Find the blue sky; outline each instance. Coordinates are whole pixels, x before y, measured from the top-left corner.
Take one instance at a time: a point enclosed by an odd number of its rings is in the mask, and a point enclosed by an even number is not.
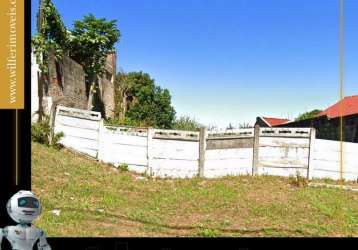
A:
[[[171,0],[132,0],[128,1],[110,0],[53,0],[67,27],[71,28],[74,20],[79,19],[89,13],[108,19],[116,19],[122,35],[120,41],[116,46],[118,55],[117,60],[118,70],[148,72],[160,86],[170,89],[172,101],[178,115],[190,115],[203,124],[224,127],[231,123],[234,127],[244,122],[254,124],[256,116],[288,117],[292,119],[300,113],[317,108],[323,109],[335,102],[339,96],[338,32],[339,22],[339,0]],[[346,64],[345,95],[358,95],[358,1],[346,0]],[[36,30],[36,16],[38,1],[32,0],[32,32]]]

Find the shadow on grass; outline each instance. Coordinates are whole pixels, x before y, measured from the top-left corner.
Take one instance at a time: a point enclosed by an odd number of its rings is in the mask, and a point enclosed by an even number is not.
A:
[[[61,209],[61,210],[70,212],[74,212],[74,211],[82,213],[87,214],[89,213],[93,215],[97,215],[101,214],[106,218],[103,220],[96,218],[88,218],[91,220],[105,223],[107,219],[114,218],[131,222],[135,222],[140,223],[146,225],[154,226],[174,230],[188,230],[186,231],[196,230],[200,227],[196,226],[190,225],[171,225],[163,223],[154,222],[152,221],[139,218],[132,218],[129,216],[119,214],[115,214],[106,212],[101,213],[97,211],[80,209],[67,209]],[[284,233],[285,235],[289,234],[294,235],[309,236],[301,230],[293,230],[285,228],[266,227],[266,228],[251,229],[227,228],[229,229],[214,227],[207,227],[208,229],[213,230],[224,233],[233,233],[245,235],[246,234],[258,234],[262,233],[268,235],[274,233]]]

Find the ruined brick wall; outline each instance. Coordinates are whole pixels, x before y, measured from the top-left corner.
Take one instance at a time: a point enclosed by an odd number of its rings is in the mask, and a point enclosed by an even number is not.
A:
[[[63,61],[63,68],[64,88],[65,102],[65,106],[83,109],[87,109],[88,99],[86,93],[85,74],[81,65],[77,63],[69,57],[64,56]]]
[[[82,109],[88,109],[88,99],[85,81],[85,75],[82,66],[69,57],[64,55],[61,62],[56,62],[53,53],[49,60],[49,78],[44,87],[44,97],[52,97],[53,102],[68,107]],[[113,117],[114,113],[114,81],[116,73],[116,54],[115,53],[108,55],[105,67],[106,70],[103,76],[99,78],[100,100],[103,105],[104,112],[107,118]]]
[[[52,55],[49,62],[49,80],[46,85],[44,90],[45,96],[49,96],[53,98],[53,102],[69,107],[83,109],[87,109],[88,99],[86,93],[85,75],[82,66],[67,56],[63,56],[63,60],[57,63]]]
[[[106,118],[110,118],[114,116],[114,112],[113,111],[115,106],[114,101],[114,81],[116,73],[116,55],[117,54],[113,53],[107,56],[106,64],[105,68],[106,70],[105,74],[101,77],[99,82],[99,86],[101,93],[101,98],[104,105],[105,112]]]

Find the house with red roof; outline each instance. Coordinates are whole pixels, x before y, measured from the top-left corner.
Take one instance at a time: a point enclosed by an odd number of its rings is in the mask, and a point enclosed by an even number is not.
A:
[[[259,125],[261,127],[272,127],[284,124],[289,122],[291,120],[281,118],[265,117],[258,117],[257,116],[255,125]]]
[[[326,116],[330,118],[330,119],[339,117],[341,116],[346,117],[352,115],[358,115],[358,95],[354,95],[356,96],[349,96],[345,97],[340,101],[334,104],[318,114],[317,117],[324,116]]]
[[[341,100],[322,111],[316,117],[304,120],[284,123],[283,124],[273,125],[276,127],[314,127],[316,130],[316,137],[320,139],[339,140],[340,136],[340,117],[343,117],[343,126],[344,128],[343,133],[344,141],[351,142],[358,142],[358,95],[344,97],[342,100]]]

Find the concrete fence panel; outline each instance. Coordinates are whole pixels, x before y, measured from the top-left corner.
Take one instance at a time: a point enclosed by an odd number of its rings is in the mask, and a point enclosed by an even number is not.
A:
[[[313,150],[313,156],[312,163],[314,167],[312,178],[321,178],[340,179],[341,165],[341,153],[340,142],[331,140],[316,139]],[[358,144],[356,143],[344,142],[343,145],[343,178],[347,180],[358,180]]]
[[[315,139],[315,130],[307,128],[271,128],[239,129],[220,131],[207,131],[204,127],[200,132],[169,130],[146,128],[135,128],[120,126],[104,126],[100,113],[58,106],[55,117],[54,128],[54,133],[63,132],[64,136],[61,141],[63,145],[107,163],[117,166],[124,163],[128,165],[130,170],[141,173],[145,173],[157,177],[190,178],[197,176],[215,178],[230,175],[262,174],[281,176],[287,176],[299,174],[304,177],[313,178],[324,178],[339,179],[341,169],[340,158],[341,154],[340,142],[327,140]],[[358,180],[358,144],[346,142],[343,145],[343,178],[347,180]]]
[[[210,131],[207,138],[207,146],[205,154],[204,176],[208,178],[216,178],[231,175],[244,175],[252,173],[253,149],[254,135],[254,129],[235,129],[233,130],[227,130],[222,132]]]
[[[308,173],[310,138],[310,129],[304,128],[285,129],[281,128],[261,128],[260,133],[258,155],[258,174],[261,175],[263,174],[285,176],[295,175],[298,173],[302,176],[306,177]]]
[[[199,144],[198,139],[199,133],[197,132],[154,129],[153,136],[150,143],[151,147],[149,149],[151,157],[150,161],[151,173],[153,176],[164,177],[188,178],[197,176],[198,172],[199,148]]]
[[[147,170],[148,161],[147,160],[147,129],[135,128],[122,127],[108,126],[104,126],[100,131],[100,143],[98,159],[104,162],[113,164],[117,166],[121,164],[127,164],[130,170],[141,173],[145,173]]]
[[[68,147],[93,157],[97,157],[98,150],[99,136],[99,130],[100,126],[101,114],[98,112],[74,109],[60,106],[58,106],[56,112],[54,130],[55,133],[63,132],[65,136],[61,139],[60,143],[67,147]]]

